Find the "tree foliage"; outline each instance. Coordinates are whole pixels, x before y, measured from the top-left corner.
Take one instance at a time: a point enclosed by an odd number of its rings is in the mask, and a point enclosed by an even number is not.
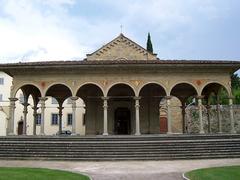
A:
[[[152,53],[153,53],[153,46],[152,45],[150,33],[148,33],[147,44],[147,51],[148,51]]]

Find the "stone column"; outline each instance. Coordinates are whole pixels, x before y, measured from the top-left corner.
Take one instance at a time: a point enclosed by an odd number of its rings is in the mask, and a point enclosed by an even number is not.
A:
[[[210,115],[211,105],[207,105],[206,107],[207,109],[207,113],[208,127],[208,133],[211,133],[211,126]]]
[[[200,134],[204,134],[203,122],[202,111],[202,102],[203,96],[198,96],[197,99],[198,99],[198,103],[199,115],[200,131]]]
[[[219,133],[222,133],[222,123],[221,110],[221,106],[219,101],[219,97],[217,97],[217,115],[218,125]]]
[[[139,114],[139,110],[140,106],[139,101],[141,98],[142,97],[134,97],[135,103],[135,117],[136,115],[135,119],[136,123],[135,121],[135,135],[141,135],[140,130],[140,123]]]
[[[229,97],[229,105],[230,117],[231,131],[232,134],[236,134],[235,125],[234,115],[233,110],[233,97]]]
[[[77,134],[76,131],[76,111],[77,105],[76,107],[76,102],[78,98],[79,97],[71,97],[72,105],[72,135],[76,135]]]
[[[27,127],[27,119],[28,107],[30,104],[26,102],[22,103],[23,107],[24,105],[23,116],[23,135],[26,135]]]
[[[14,121],[15,107],[16,109],[15,102],[19,99],[15,98],[9,98],[10,101],[9,112],[8,128],[8,135],[14,135]]]
[[[33,120],[34,118],[33,125],[33,135],[36,135],[36,126],[37,116],[37,112],[38,108],[37,105],[34,105],[33,109],[32,107],[33,111]]]
[[[64,106],[63,108],[61,104],[58,108],[59,112],[59,135],[63,134],[62,133],[62,115],[63,115],[62,111],[64,108]]]
[[[186,115],[185,109],[186,107],[184,103],[181,107],[182,112],[182,116],[183,124],[182,122],[183,126],[182,128],[184,129],[182,129],[184,134],[185,132],[186,134],[186,126],[185,113]]]
[[[49,98],[44,97],[40,97],[39,100],[40,100],[41,108],[41,124],[40,131],[40,135],[44,135],[44,127],[45,121],[44,123],[45,117],[44,119],[45,115],[45,107],[46,109],[45,105],[45,101]]]
[[[108,116],[107,118],[108,112],[108,107],[107,100],[110,98],[106,97],[102,97],[103,101],[104,116],[103,123],[104,121],[103,128],[103,135],[108,135]]]
[[[167,121],[168,130],[167,134],[172,134],[172,130],[171,119],[171,96],[167,96],[166,98],[167,106],[167,117],[168,123]]]

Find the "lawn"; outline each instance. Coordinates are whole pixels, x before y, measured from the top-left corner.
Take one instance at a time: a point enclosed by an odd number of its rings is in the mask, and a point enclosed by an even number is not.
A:
[[[230,166],[228,167],[221,167],[202,169],[194,170],[186,173],[185,175],[191,180],[240,180],[240,166]]]
[[[0,167],[0,180],[90,180],[90,178],[86,176],[79,174],[65,171],[55,170],[46,169],[38,168],[12,168]]]

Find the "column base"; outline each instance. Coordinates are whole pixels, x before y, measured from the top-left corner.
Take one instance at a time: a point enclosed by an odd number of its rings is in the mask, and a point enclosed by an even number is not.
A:
[[[142,134],[139,132],[134,134],[137,136],[140,136]]]
[[[171,132],[167,132],[167,134],[174,134]]]
[[[204,134],[206,133],[202,130],[198,133],[203,134]]]
[[[103,133],[104,136],[110,135],[107,133]]]
[[[15,136],[15,134],[13,133],[9,133],[6,135],[11,136]]]
[[[41,136],[42,136],[46,135],[43,133],[38,134]]]

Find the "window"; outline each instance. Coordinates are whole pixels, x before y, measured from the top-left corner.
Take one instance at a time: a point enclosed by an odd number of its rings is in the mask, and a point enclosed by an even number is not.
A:
[[[24,98],[23,94],[20,94],[19,98],[19,102],[22,103],[24,103]]]
[[[72,104],[72,99],[70,98],[67,99],[67,104]]]
[[[72,125],[72,114],[67,114],[67,125]]]
[[[4,95],[0,94],[0,102],[4,101],[3,100],[3,96]]]
[[[41,123],[41,114],[38,113],[36,117],[36,125],[40,125]]]
[[[0,78],[0,85],[4,85],[4,78]]]
[[[58,104],[58,101],[54,98],[52,98],[52,104]]]
[[[58,114],[52,114],[52,122],[51,120],[52,124],[53,125],[58,125]]]

